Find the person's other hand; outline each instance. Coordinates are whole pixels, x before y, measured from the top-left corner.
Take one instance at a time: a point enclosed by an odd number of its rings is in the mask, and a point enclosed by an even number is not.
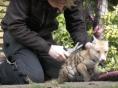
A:
[[[85,48],[91,48],[92,44],[91,42],[87,42],[85,45]]]
[[[55,45],[51,45],[49,52],[49,55],[58,61],[64,61],[69,55],[69,53],[68,52],[64,50],[63,46]]]
[[[93,32],[96,38],[101,39],[103,38],[103,33],[104,29],[101,25],[97,25],[93,30]]]

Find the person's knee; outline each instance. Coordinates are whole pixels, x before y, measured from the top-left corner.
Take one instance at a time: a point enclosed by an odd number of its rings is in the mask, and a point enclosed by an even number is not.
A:
[[[44,82],[44,72],[42,71],[41,73],[40,69],[38,72],[38,70],[34,72],[30,75],[31,82],[32,81],[37,83],[41,83]]]

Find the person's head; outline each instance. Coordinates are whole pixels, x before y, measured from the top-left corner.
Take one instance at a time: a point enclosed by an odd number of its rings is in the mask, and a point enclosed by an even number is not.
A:
[[[64,7],[68,8],[72,8],[70,7],[75,5],[74,4],[75,0],[48,0],[49,3],[52,7],[60,9],[62,11]]]

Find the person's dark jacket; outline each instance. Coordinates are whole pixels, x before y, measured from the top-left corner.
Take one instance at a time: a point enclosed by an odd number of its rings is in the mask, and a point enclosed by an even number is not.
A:
[[[2,27],[5,32],[7,29],[16,40],[17,41],[25,46],[37,51],[40,53],[48,53],[48,52],[53,41],[52,38],[51,32],[56,29],[57,29],[58,25],[56,18],[57,17],[59,13],[58,13],[57,9],[50,6],[47,0],[10,0],[10,4],[8,8],[5,16],[3,20],[2,21]],[[76,6],[69,10],[70,9],[66,9],[64,12],[64,16],[65,16],[67,30],[69,31],[71,36],[75,43],[79,41],[80,42],[84,44],[88,41],[88,35],[87,37],[86,27],[83,18],[83,14],[81,9],[82,9],[80,0],[76,1],[78,2]]]

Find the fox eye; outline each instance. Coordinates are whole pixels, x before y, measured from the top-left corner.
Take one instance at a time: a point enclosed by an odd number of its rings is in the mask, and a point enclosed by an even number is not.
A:
[[[107,53],[107,51],[104,52]]]

